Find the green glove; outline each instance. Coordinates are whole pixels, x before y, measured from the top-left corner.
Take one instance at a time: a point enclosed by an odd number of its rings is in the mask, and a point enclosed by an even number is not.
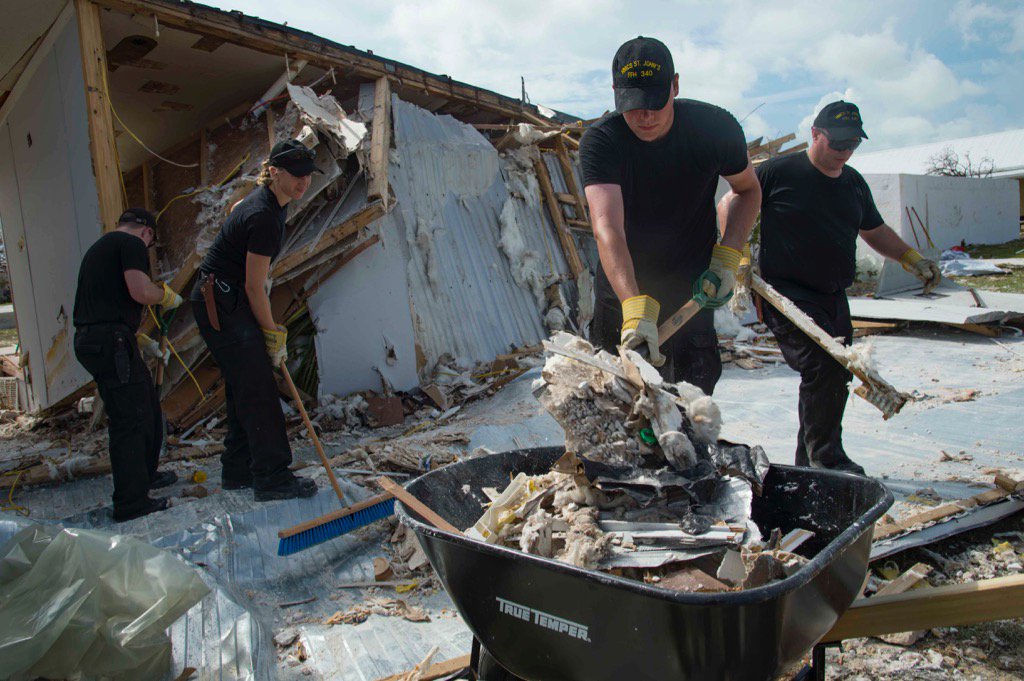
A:
[[[659,367],[665,363],[665,358],[660,352],[658,338],[658,330],[657,323],[660,310],[660,304],[650,296],[642,295],[629,298],[622,302],[622,311],[623,321],[620,337],[620,344],[628,349],[634,349],[646,343],[649,356],[649,361],[652,366]]]
[[[899,261],[906,271],[918,278],[924,286],[923,293],[929,293],[937,287],[941,280],[941,271],[937,264],[932,260],[924,258],[921,254],[912,248],[909,248],[899,259]]]
[[[700,302],[701,306],[714,309],[722,306],[732,298],[736,284],[737,275],[742,255],[740,251],[717,243],[713,248],[711,260],[708,269],[698,279],[694,286],[694,298]]]

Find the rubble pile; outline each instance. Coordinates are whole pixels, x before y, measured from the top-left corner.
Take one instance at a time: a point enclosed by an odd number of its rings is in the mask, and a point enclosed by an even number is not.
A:
[[[784,538],[778,529],[765,540],[751,517],[751,506],[769,468],[763,450],[717,440],[722,419],[717,405],[692,384],[664,382],[658,373],[637,354],[629,350],[616,357],[564,332],[545,344],[547,362],[533,389],[542,404],[566,431],[566,452],[546,474],[519,473],[504,490],[482,489],[490,500],[482,517],[467,533],[475,538],[588,569],[597,569],[678,590],[693,591],[724,591],[757,587],[787,577],[809,560],[794,550],[813,533],[796,529]]]

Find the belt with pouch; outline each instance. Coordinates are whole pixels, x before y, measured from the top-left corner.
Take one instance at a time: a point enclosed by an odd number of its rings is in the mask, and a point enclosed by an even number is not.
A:
[[[201,274],[202,279],[201,290],[208,318],[213,329],[219,331],[221,330],[218,313],[215,300],[215,288],[219,290],[223,293],[229,293],[232,289],[232,285],[218,278],[212,273]]]

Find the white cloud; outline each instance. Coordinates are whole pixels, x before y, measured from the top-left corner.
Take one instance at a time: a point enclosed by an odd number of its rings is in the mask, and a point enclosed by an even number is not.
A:
[[[983,2],[972,2],[968,0],[959,0],[950,13],[949,22],[958,29],[965,44],[969,45],[986,41],[993,41],[999,44],[1001,50],[1008,53],[1024,51],[1024,7],[1019,3],[996,6]]]
[[[899,3],[834,2],[825,7],[813,0],[736,0],[726,3],[656,1],[647,13],[628,11],[608,0],[523,0],[513,3],[491,0],[393,0],[356,7],[327,0],[307,0],[300,6],[268,0],[212,0],[223,6],[309,30],[331,39],[518,98],[523,75],[530,100],[585,117],[596,116],[612,106],[610,63],[615,49],[625,40],[640,34],[660,37],[672,50],[683,96],[715,102],[742,118],[748,137],[792,133],[807,136],[813,115],[810,101],[828,102],[843,96],[860,106],[875,148],[903,143],[906,138],[964,130],[968,135],[1019,124],[1011,113],[1024,108],[1024,95],[1016,85],[1023,63],[1005,54],[1024,49],[1024,4],[961,0],[909,0]],[[948,48],[944,31],[969,43],[972,57]],[[982,118],[966,114],[971,106],[988,106]]]

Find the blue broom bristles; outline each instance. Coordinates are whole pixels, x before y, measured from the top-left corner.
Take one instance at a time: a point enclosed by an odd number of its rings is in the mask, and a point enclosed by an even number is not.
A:
[[[394,498],[390,498],[352,513],[343,517],[331,520],[296,534],[279,540],[278,555],[283,556],[291,555],[316,545],[330,540],[381,519],[386,518],[394,514]]]

